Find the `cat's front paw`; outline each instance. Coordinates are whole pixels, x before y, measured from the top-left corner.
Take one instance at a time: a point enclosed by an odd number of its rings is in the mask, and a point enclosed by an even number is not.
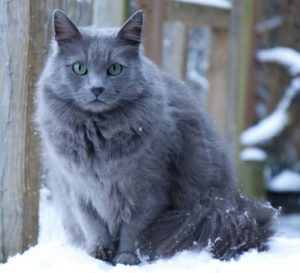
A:
[[[93,246],[95,247],[91,247],[88,252],[91,256],[97,259],[99,259],[105,261],[112,261],[112,260],[114,256],[114,251],[111,249],[107,247],[97,246]]]
[[[134,253],[130,252],[121,252],[116,255],[112,262],[114,264],[119,264],[132,265],[136,265],[140,263],[140,261],[136,255]]]

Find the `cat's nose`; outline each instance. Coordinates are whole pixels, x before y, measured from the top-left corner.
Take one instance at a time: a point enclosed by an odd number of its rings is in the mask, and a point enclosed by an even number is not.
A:
[[[97,97],[104,91],[104,87],[93,87],[92,89],[91,87],[91,92]]]

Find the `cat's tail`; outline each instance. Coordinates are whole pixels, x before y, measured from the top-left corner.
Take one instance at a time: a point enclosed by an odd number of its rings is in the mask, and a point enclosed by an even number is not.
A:
[[[141,234],[139,242],[139,249],[141,256],[147,259],[152,260],[163,257],[169,257],[182,250],[189,249],[205,249],[211,252],[214,257],[224,260],[232,258],[250,249],[254,248],[260,251],[267,249],[267,244],[270,237],[274,232],[274,223],[278,212],[268,204],[261,202],[254,198],[246,197],[237,193],[232,196],[235,200],[234,202],[225,200],[221,197],[208,200],[204,200],[198,204],[190,211],[178,210],[171,210],[166,212],[152,224]]]

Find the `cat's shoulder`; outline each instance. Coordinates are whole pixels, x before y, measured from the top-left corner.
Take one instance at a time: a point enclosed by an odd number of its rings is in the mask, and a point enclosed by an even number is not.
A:
[[[192,91],[184,81],[180,80],[177,79],[168,73],[166,72],[162,72],[162,76],[165,84],[166,91],[166,95],[168,99],[169,105],[170,105],[177,108],[194,110],[196,111],[201,109],[200,101],[198,99]]]

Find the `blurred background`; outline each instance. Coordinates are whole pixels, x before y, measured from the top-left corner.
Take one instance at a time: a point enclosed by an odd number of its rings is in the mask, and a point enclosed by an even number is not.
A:
[[[287,214],[300,212],[300,22],[300,1],[292,0],[92,0],[0,0],[0,203],[0,261],[12,254],[23,250],[36,243],[38,231],[39,188],[42,170],[39,163],[38,140],[32,121],[32,115],[34,108],[34,85],[43,64],[52,35],[51,22],[51,15],[54,8],[62,9],[76,24],[81,26],[110,27],[121,26],[125,19],[137,9],[143,9],[145,13],[145,25],[143,35],[144,53],[158,65],[189,85],[191,90],[211,115],[216,127],[223,136],[236,168],[240,188],[244,192],[267,200]]]

